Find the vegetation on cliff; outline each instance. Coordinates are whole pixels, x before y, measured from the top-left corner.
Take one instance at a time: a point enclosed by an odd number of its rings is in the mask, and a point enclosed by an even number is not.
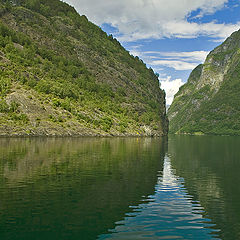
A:
[[[137,57],[132,56],[122,47],[118,41],[104,32],[97,26],[88,21],[85,16],[81,16],[69,5],[58,0],[26,0],[6,1],[0,0],[0,7],[0,135],[163,135],[167,134],[168,124],[165,108],[165,93],[159,87],[158,79],[152,69],[148,69],[144,63]]]
[[[173,103],[168,112],[170,123],[170,127],[169,132],[174,133],[201,134],[236,135],[240,135],[240,50],[240,30],[232,34],[225,42],[213,50],[208,56],[204,64],[198,66],[191,74],[186,84],[181,87],[179,91],[175,96]]]

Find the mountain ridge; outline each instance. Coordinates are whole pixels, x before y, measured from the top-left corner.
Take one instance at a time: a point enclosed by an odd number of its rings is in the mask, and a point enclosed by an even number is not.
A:
[[[239,75],[240,65],[240,30],[233,33],[219,46],[209,53],[204,63],[198,66],[192,71],[186,84],[183,85],[175,96],[172,105],[168,111],[168,115],[170,122],[170,133],[195,134],[205,134],[228,135],[240,135],[240,124],[239,120],[240,114],[240,110],[238,106],[240,102],[239,92],[240,88],[240,79]]]
[[[43,0],[33,0],[5,1],[1,0],[0,5],[0,66],[2,70],[1,79],[0,122],[0,135],[87,135],[106,136],[110,135],[121,136],[159,136],[166,135],[168,130],[168,123],[165,106],[165,92],[160,89],[158,79],[152,69],[148,69],[142,60],[129,54],[118,41],[104,32],[97,26],[87,20],[86,16],[81,16],[69,5],[58,0],[49,1]],[[36,110],[34,105],[40,107]],[[32,108],[32,112],[27,110]]]

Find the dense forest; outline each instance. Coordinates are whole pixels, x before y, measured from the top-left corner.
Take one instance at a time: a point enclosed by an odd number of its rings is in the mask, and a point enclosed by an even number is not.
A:
[[[101,28],[88,21],[87,17],[79,15],[74,8],[65,3],[58,0],[24,0],[6,1],[0,0],[0,66],[1,70],[0,79],[0,135],[136,135],[167,135],[168,123],[165,107],[165,93],[160,89],[158,78],[151,68],[147,68],[145,63],[137,57],[130,55],[112,35],[108,36]]]

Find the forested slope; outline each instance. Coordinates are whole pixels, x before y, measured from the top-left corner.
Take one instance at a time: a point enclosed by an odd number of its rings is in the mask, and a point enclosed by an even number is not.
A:
[[[179,91],[175,96],[174,100],[168,112],[170,123],[170,133],[177,133],[204,134],[231,135],[240,135],[240,31],[235,32],[222,44],[209,53],[204,64],[198,66],[191,74],[186,84],[181,87]]]
[[[168,123],[165,108],[165,93],[159,87],[158,79],[152,69],[148,69],[144,63],[137,57],[133,57],[120,44],[117,40],[103,32],[99,27],[88,21],[85,16],[81,16],[69,5],[58,0],[29,0],[7,1],[1,0],[0,6],[0,135],[134,135],[167,135]]]

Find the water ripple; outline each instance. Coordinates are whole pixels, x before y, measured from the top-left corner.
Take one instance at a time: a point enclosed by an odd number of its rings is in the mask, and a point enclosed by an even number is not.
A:
[[[171,166],[170,158],[166,155],[164,162],[164,167],[162,172],[159,172],[158,182],[155,188],[155,194],[148,197],[147,201],[137,206],[130,206],[131,212],[127,214],[123,220],[116,223],[115,229],[109,230],[109,234],[100,235],[98,239],[218,239],[215,234],[218,230],[212,228],[216,225],[211,222],[211,220],[203,216],[204,210],[198,201],[194,201],[192,196],[188,194],[184,184],[184,179],[176,176]]]

